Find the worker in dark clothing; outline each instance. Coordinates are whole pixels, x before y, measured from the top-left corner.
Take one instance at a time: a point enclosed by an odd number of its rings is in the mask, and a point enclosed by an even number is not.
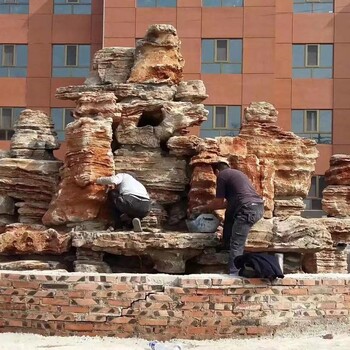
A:
[[[243,254],[246,241],[250,230],[253,225],[263,217],[264,209],[263,199],[259,196],[246,175],[240,171],[229,167],[228,163],[222,161],[214,164],[213,169],[217,178],[216,198],[207,204],[193,209],[194,213],[204,213],[210,211],[226,208],[223,233],[223,240],[225,248],[230,250],[229,259],[229,273],[234,276],[238,276],[238,269],[234,263],[235,257]]]

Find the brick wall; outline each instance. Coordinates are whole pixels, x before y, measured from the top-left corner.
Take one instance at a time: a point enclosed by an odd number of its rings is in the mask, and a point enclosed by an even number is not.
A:
[[[148,339],[166,340],[171,338],[214,339],[228,337],[243,337],[280,334],[299,328],[304,329],[315,324],[346,325],[350,323],[350,276],[340,274],[338,279],[324,278],[315,275],[315,279],[288,278],[272,283],[261,279],[237,280],[218,275],[204,276],[197,275],[187,276],[148,275],[98,274],[63,273],[4,272],[0,273],[0,332],[31,332],[46,335],[90,335],[128,337],[136,336]]]

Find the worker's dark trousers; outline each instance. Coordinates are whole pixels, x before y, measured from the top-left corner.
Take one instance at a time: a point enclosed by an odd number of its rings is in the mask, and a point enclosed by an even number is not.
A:
[[[251,227],[263,217],[264,209],[263,203],[249,203],[251,204],[246,204],[239,208],[237,212],[233,212],[228,206],[225,215],[223,238],[225,247],[229,248],[229,273],[234,274],[238,272],[238,270],[234,264],[235,257],[243,254],[246,241],[251,228]]]
[[[120,218],[122,214],[126,214],[130,219],[137,218],[141,219],[148,215],[149,211],[150,213],[151,204],[150,200],[131,195],[120,195],[117,190],[112,190],[108,192],[109,200],[112,206],[113,215],[116,223],[120,223]]]

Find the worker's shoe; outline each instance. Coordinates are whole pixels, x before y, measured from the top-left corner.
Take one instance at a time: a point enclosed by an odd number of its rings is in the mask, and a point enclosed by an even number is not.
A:
[[[140,219],[139,218],[135,218],[132,220],[133,230],[135,232],[142,232],[142,228]]]

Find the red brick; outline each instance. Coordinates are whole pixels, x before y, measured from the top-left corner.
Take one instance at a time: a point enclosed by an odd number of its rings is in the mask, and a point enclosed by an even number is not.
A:
[[[69,305],[69,301],[68,299],[50,298],[42,298],[42,304],[55,305],[63,306],[68,305]]]
[[[299,288],[292,288],[290,289],[286,289],[282,290],[282,294],[285,295],[304,295],[308,294],[308,289],[304,288],[305,289]]]
[[[317,308],[322,310],[323,309],[336,309],[336,302],[330,302],[324,301],[326,302],[321,302],[316,305]]]
[[[91,309],[87,306],[62,306],[61,310],[62,310],[63,313],[88,313],[90,310]]]
[[[216,289],[213,288],[209,289],[196,289],[195,293],[198,295],[224,295],[226,293],[225,289]]]
[[[168,323],[167,319],[157,319],[143,318],[139,318],[138,320],[138,324],[142,325],[157,326],[166,326]]]
[[[93,299],[89,299],[87,298],[83,299],[77,298],[75,298],[71,300],[71,305],[87,306],[91,306],[98,305],[98,303]]]
[[[271,327],[260,327],[248,326],[250,327],[246,327],[247,336],[248,335],[265,335],[273,333],[273,328]]]
[[[110,289],[110,290],[115,291],[133,291],[133,285],[127,284],[113,284]]]
[[[322,279],[322,284],[326,286],[334,286],[345,285],[345,280],[337,279]]]
[[[81,290],[88,291],[95,290],[99,288],[100,284],[96,283],[91,283],[92,282],[88,283],[78,283],[73,286],[73,289],[76,290]]]
[[[197,303],[209,302],[209,296],[194,296],[188,295],[190,296],[183,296],[181,297],[181,301],[186,302],[195,302],[193,303],[199,302]]]
[[[272,284],[274,285],[278,285],[287,286],[294,285],[292,286],[299,284],[300,282],[300,280],[298,280],[291,278],[285,278],[281,280],[277,280],[277,281]]]
[[[210,295],[210,302],[217,303],[232,303],[237,302],[241,299],[240,298],[232,295],[228,296],[224,295],[220,296],[216,295],[212,295],[211,297]]]
[[[14,288],[19,289],[32,289],[37,290],[39,288],[40,284],[37,282],[19,281],[13,281],[12,284]]]
[[[145,300],[151,300],[167,302],[173,302],[173,300],[169,295],[161,294],[155,294],[150,296]]]
[[[130,317],[116,317],[110,318],[109,316],[108,321],[108,322],[112,323],[123,324],[134,323],[137,321],[134,318]]]
[[[94,327],[93,328],[94,324],[93,323],[89,323],[85,322],[82,323],[76,322],[72,323],[65,323],[65,330],[76,331],[92,331]]]

